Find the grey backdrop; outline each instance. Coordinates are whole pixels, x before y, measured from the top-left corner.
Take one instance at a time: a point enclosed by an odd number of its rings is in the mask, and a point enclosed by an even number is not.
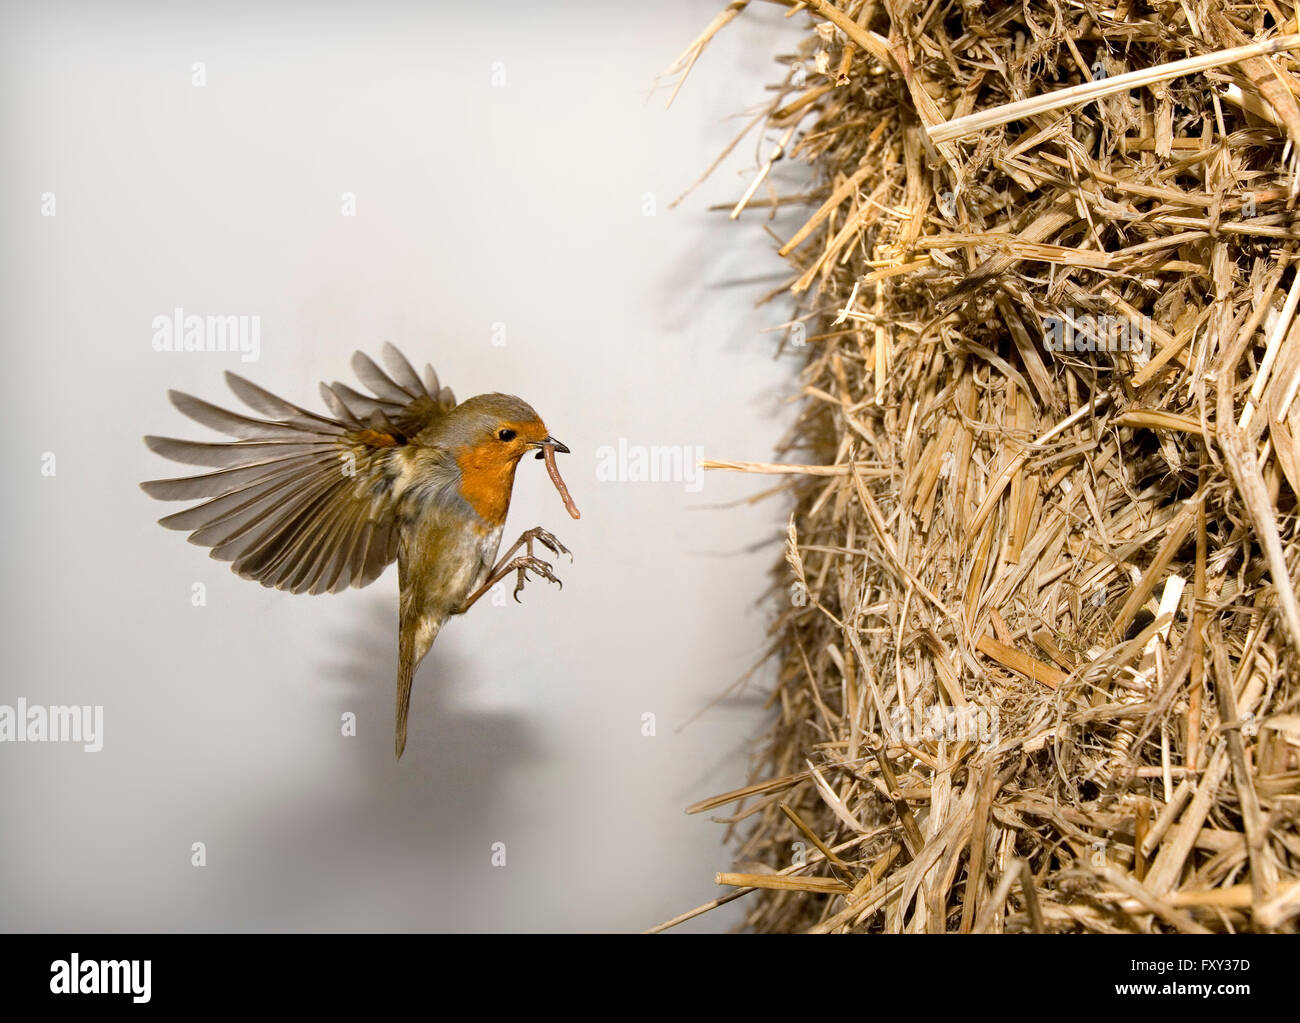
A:
[[[0,743],[0,926],[4,929],[640,929],[719,894],[711,875],[729,864],[720,826],[682,813],[687,803],[744,782],[749,743],[765,722],[757,689],[684,723],[749,667],[763,644],[767,612],[754,604],[778,550],[783,505],[733,503],[773,482],[711,474],[703,488],[596,478],[601,445],[702,445],[706,456],[767,459],[781,431],[792,363],[772,360],[782,310],[753,307],[783,272],[756,214],[733,226],[707,205],[736,198],[755,163],[752,143],[676,211],[667,208],[729,141],[798,28],[770,11],[747,14],[718,38],[670,112],[653,79],[723,5],[700,3],[246,5],[44,3],[5,10],[0,37],[0,133],[6,153],[0,207],[0,326],[5,343],[4,671],[0,703],[102,704],[105,746]],[[245,581],[154,520],[178,507],[146,498],[137,482],[186,472],[145,449],[140,435],[207,436],[167,404],[169,386],[231,404],[220,374],[230,368],[297,403],[320,409],[318,379],[351,379],[349,355],[390,339],[464,396],[495,389],[522,395],[575,452],[560,462],[584,518],[570,522],[537,461],[522,463],[507,535],[544,523],[575,550],[560,591],[534,581],[519,605],[483,603],[447,627],[417,676],[407,755],[392,759],[396,569],[365,590],[318,598],[282,594]],[[153,351],[151,321],[174,310],[261,317],[261,358]],[[739,919],[735,907],[692,926],[715,930]],[[356,738],[340,734],[345,712],[357,714]],[[491,864],[493,842],[506,844],[506,866]],[[192,866],[193,843],[204,842],[207,866]],[[643,713],[656,714],[656,736],[642,736]],[[355,194],[356,216],[342,216],[342,193]]]

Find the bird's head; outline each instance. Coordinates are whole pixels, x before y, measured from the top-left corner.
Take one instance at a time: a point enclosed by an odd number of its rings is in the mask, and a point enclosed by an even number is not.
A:
[[[538,451],[540,457],[545,446],[553,446],[556,451],[567,453],[569,449],[550,435],[539,415],[527,403],[512,395],[493,393],[475,396],[464,401],[451,412],[446,427],[458,460],[467,459],[485,468],[514,466],[522,456],[530,451]]]
[[[451,411],[441,430],[460,470],[462,495],[486,521],[495,525],[504,520],[518,462],[527,452],[536,451],[538,458],[547,458],[552,469],[554,452],[569,453],[569,448],[550,435],[539,415],[524,401],[512,395],[492,393],[469,398]],[[552,478],[569,506],[571,502],[556,473],[552,470]]]

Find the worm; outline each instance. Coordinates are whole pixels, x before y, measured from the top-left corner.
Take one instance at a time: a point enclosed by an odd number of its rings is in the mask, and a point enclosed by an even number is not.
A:
[[[580,512],[573,501],[564,482],[561,477],[555,459],[555,449],[553,445],[544,445],[543,452],[547,471],[550,478],[560,495],[569,514],[575,519],[580,519]]]

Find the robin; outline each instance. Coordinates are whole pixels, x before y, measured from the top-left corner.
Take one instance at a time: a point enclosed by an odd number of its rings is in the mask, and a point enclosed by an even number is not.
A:
[[[501,559],[497,557],[518,463],[528,452],[538,452],[573,519],[580,517],[555,465],[555,454],[570,449],[550,435],[539,415],[519,397],[498,393],[480,394],[459,403],[427,364],[423,380],[395,347],[387,343],[382,350],[388,373],[360,351],[351,360],[356,375],[376,396],[366,396],[341,383],[320,384],[331,418],[295,406],[234,373],[225,374],[232,392],[264,419],[231,412],[181,392],[168,392],[175,407],[193,420],[238,439],[230,442],[199,442],[149,436],[144,441],[155,452],[178,462],[217,468],[212,473],[140,484],[147,494],[163,500],[201,500],[199,504],[158,520],[164,527],[190,531],[189,541],[211,549],[211,557],[230,562],[237,574],[283,591],[317,594],[368,585],[397,559],[400,603],[395,749],[399,759],[405,748],[413,675],[449,616],[464,613],[499,581],[517,572],[516,602],[529,572],[560,585],[550,563],[534,555],[535,542],[557,555],[571,553],[553,534],[539,527],[525,531]]]

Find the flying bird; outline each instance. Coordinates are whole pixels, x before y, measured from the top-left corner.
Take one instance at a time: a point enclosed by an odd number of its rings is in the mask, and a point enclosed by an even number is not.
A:
[[[386,372],[361,351],[352,356],[353,371],[374,396],[365,395],[340,382],[320,385],[330,416],[318,415],[282,399],[230,371],[225,378],[236,396],[263,419],[233,412],[176,390],[168,393],[175,407],[194,421],[238,439],[214,443],[145,436],[148,448],[174,461],[216,469],[200,475],[141,483],[144,492],[163,500],[199,500],[198,504],[158,520],[166,528],[190,531],[189,541],[211,549],[211,557],[230,562],[237,575],[289,592],[319,594],[368,585],[396,559],[400,594],[395,751],[399,759],[406,746],[412,678],[448,617],[463,613],[501,580],[517,572],[516,601],[529,572],[559,585],[551,564],[534,554],[535,543],[557,555],[572,553],[551,533],[539,527],[526,530],[499,560],[498,554],[518,463],[526,453],[537,452],[573,519],[580,516],[558,472],[554,454],[570,450],[551,435],[539,415],[521,398],[501,393],[480,394],[459,403],[427,364],[422,378],[394,345],[384,344]]]

